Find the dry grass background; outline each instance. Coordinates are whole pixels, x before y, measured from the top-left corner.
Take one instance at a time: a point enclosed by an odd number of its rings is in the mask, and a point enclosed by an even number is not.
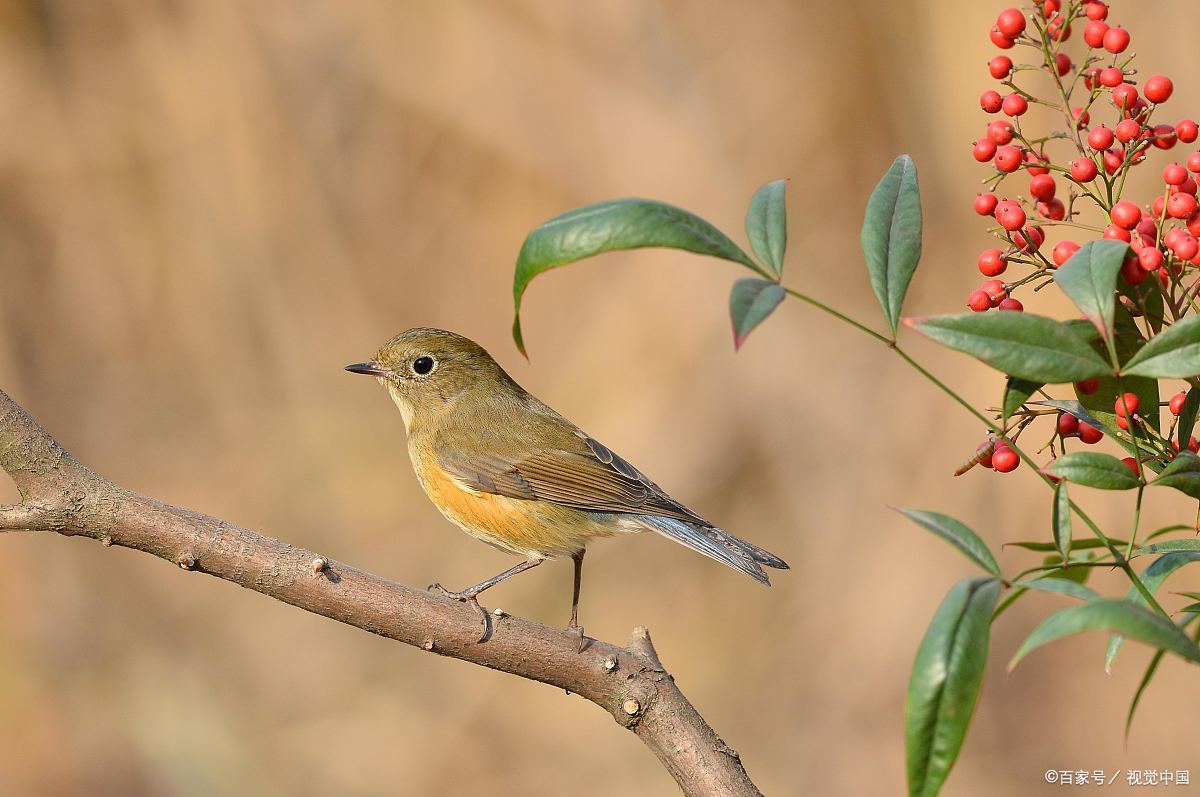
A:
[[[236,521],[409,583],[469,584],[509,562],[445,523],[419,491],[406,457],[401,420],[377,386],[339,370],[406,326],[441,325],[479,339],[523,383],[705,514],[793,562],[771,591],[663,540],[646,537],[599,544],[590,557],[582,611],[588,633],[617,641],[644,622],[682,686],[771,794],[889,794],[903,791],[902,703],[909,667],[925,624],[948,587],[971,570],[958,555],[888,511],[888,503],[938,508],[974,524],[990,543],[1047,534],[1048,494],[1029,474],[949,476],[982,436],[978,425],[873,343],[797,304],[788,304],[734,357],[724,312],[732,265],[670,252],[613,255],[539,280],[528,294],[526,330],[533,361],[522,362],[509,341],[511,266],[526,230],[575,204],[630,194],[660,198],[691,208],[738,235],[747,198],[766,179],[791,177],[789,280],[863,318],[876,318],[856,240],[867,192],[897,152],[912,152],[921,170],[927,225],[925,259],[910,296],[910,312],[955,309],[978,278],[973,262],[986,240],[969,207],[981,172],[969,157],[995,4],[922,3],[444,2],[38,2],[0,1],[0,382],[83,460],[123,485]],[[544,687],[418,653],[140,555],[60,538],[11,535],[0,541],[0,793],[13,795],[406,794],[674,794],[673,784],[638,742],[585,702]],[[977,719],[947,793],[981,795],[1040,793],[1045,768],[1190,767],[1198,783],[1196,671],[1168,659],[1124,749],[1120,722],[1148,653],[1133,645],[1106,677],[1101,636],[1076,638],[1034,655],[1010,678],[1003,665],[1023,636],[1058,600],[1033,595],[999,623]],[[499,587],[491,603],[556,624],[567,620],[570,568],[559,563]],[[995,400],[999,382],[980,365],[914,340],[910,348],[978,403]],[[1188,48],[1166,47],[1142,65],[1178,77],[1171,113],[1199,112],[1200,88]],[[1182,0],[1115,10],[1139,43],[1162,37],[1195,9]],[[1088,496],[1086,503],[1119,534],[1128,520],[1128,496]],[[1189,502],[1154,493],[1150,523],[1190,517]]]

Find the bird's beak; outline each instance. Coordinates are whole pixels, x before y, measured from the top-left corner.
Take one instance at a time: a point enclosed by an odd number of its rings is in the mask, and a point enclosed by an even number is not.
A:
[[[391,373],[374,362],[369,361],[361,363],[352,364],[345,367],[345,370],[354,373],[383,377],[381,376],[387,376]]]

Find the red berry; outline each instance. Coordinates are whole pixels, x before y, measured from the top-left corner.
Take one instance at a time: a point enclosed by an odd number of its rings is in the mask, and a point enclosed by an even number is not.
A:
[[[1189,232],[1196,236],[1200,237],[1200,212],[1189,217],[1185,220],[1185,224]]]
[[[1022,95],[1015,93],[1005,96],[1000,107],[1007,116],[1016,117],[1023,115],[1028,109],[1028,102]]]
[[[1010,448],[1000,448],[998,445],[992,456],[992,466],[997,472],[1006,473],[1010,472],[1016,469],[1020,463],[1020,457]]]
[[[977,263],[979,270],[984,276],[993,277],[998,276],[1006,270],[1007,263],[1000,249],[992,248],[983,251],[979,256]]]
[[[1197,211],[1197,201],[1195,197],[1190,194],[1184,193],[1176,193],[1167,198],[1166,209],[1167,215],[1173,218],[1183,219],[1187,218]]]
[[[995,28],[992,28],[989,34],[990,41],[997,47],[1001,49],[1011,49],[1015,44],[1014,39],[1005,36]]]
[[[985,90],[980,97],[980,108],[989,114],[996,113],[1001,110],[1003,99],[997,90]]]
[[[1126,30],[1120,27],[1112,27],[1104,34],[1102,43],[1105,49],[1112,53],[1116,54],[1124,51],[1128,46],[1130,42],[1130,35]]]
[[[1137,224],[1136,231],[1144,243],[1153,243],[1157,235],[1157,228],[1153,219],[1147,216],[1143,216],[1142,220]]]
[[[1195,237],[1189,234],[1185,234],[1176,238],[1172,247],[1172,251],[1182,260],[1189,261],[1196,257],[1200,252],[1200,241]]]
[[[1098,78],[1100,70],[1098,67],[1089,67],[1082,72],[1085,88],[1089,91],[1093,90],[1098,83]]]
[[[1191,143],[1196,140],[1200,131],[1195,121],[1188,119],[1184,119],[1176,124],[1176,133],[1179,141],[1183,143]]]
[[[991,299],[985,291],[981,290],[975,290],[968,295],[967,304],[970,309],[976,312],[983,312],[991,308]]]
[[[1068,240],[1065,240],[1058,243],[1054,248],[1052,252],[1052,257],[1053,261],[1057,266],[1061,266],[1067,262],[1080,248],[1078,244]]]
[[[1056,189],[1056,184],[1054,178],[1048,174],[1042,174],[1033,177],[1030,181],[1029,192],[1033,197],[1040,200],[1047,201],[1055,197]]]
[[[1112,98],[1115,106],[1122,109],[1133,109],[1138,99],[1138,92],[1136,87],[1128,83],[1123,83],[1112,90]]]
[[[996,26],[1000,33],[1010,38],[1015,38],[1025,31],[1026,21],[1022,13],[1016,8],[1007,8],[1000,12],[996,21]]]
[[[1011,173],[1017,170],[1020,166],[1023,160],[1021,150],[1015,146],[1009,145],[998,147],[993,161],[995,166],[1001,171],[1007,173]]]
[[[1012,60],[1007,56],[999,55],[988,61],[988,69],[990,76],[998,80],[1005,78],[1011,73],[1013,66]]]
[[[1102,236],[1103,238],[1113,240],[1121,240],[1127,243],[1131,242],[1132,236],[1129,231],[1117,225],[1113,224],[1106,227]]]
[[[1025,225],[1027,220],[1025,212],[1019,203],[1007,199],[999,202],[996,207],[995,216],[999,224],[1005,229],[1011,232],[1019,229]]]
[[[1108,88],[1114,88],[1120,85],[1124,82],[1124,75],[1121,69],[1116,67],[1108,67],[1100,70],[1097,79],[1101,85]]]
[[[1108,10],[1108,6],[1099,0],[1092,0],[1087,3],[1085,12],[1088,18],[1092,20],[1103,20],[1107,18]]]
[[[1091,378],[1075,383],[1076,390],[1082,395],[1093,395],[1099,388],[1099,378]]]
[[[1143,86],[1143,92],[1147,100],[1156,103],[1162,103],[1168,100],[1172,93],[1173,89],[1173,83],[1168,77],[1156,74],[1147,78]]]
[[[1169,410],[1173,415],[1178,416],[1181,414],[1187,396],[1186,392],[1182,391],[1172,397],[1169,402]]]
[[[1092,48],[1098,48],[1103,46],[1103,41],[1104,35],[1108,32],[1109,27],[1104,21],[1094,20],[1088,22],[1085,26],[1083,32],[1083,38],[1086,44]]]
[[[1137,255],[1139,263],[1143,270],[1150,272],[1155,270],[1161,267],[1164,259],[1162,252],[1158,249],[1150,246],[1145,246]]]
[[[1103,154],[1103,160],[1106,173],[1113,174],[1119,169],[1123,161],[1124,151],[1117,148],[1117,150],[1106,150]]]
[[[1001,300],[1007,296],[1007,293],[1003,281],[994,279],[985,281],[981,284],[980,289],[988,296],[992,306],[998,305]]]
[[[1001,311],[1015,311],[1020,312],[1024,309],[1022,304],[1019,300],[1009,297],[1002,300],[998,303],[998,309]]]
[[[1001,119],[997,119],[988,124],[986,133],[986,137],[998,145],[1004,145],[1008,144],[1012,141],[1014,134],[1014,129],[1010,121]]]
[[[1160,124],[1154,126],[1151,131],[1152,135],[1151,142],[1156,148],[1163,149],[1169,149],[1173,148],[1176,142],[1176,135],[1174,127],[1168,124]]]
[[[975,198],[974,208],[976,213],[982,216],[989,216],[994,213],[998,200],[995,194],[987,193],[981,193]]]
[[[1098,151],[1105,150],[1112,146],[1114,139],[1114,135],[1111,129],[1103,125],[1094,128],[1088,133],[1087,140],[1089,146],[1093,149]]]
[[[1098,175],[1098,169],[1094,161],[1088,158],[1079,158],[1071,162],[1070,166],[1072,178],[1080,183],[1092,181]]]
[[[1072,64],[1070,57],[1066,53],[1060,52],[1055,55],[1055,66],[1058,76],[1062,77],[1066,75],[1070,72]]]
[[[1186,161],[1186,165],[1189,171],[1196,173],[1200,173],[1200,152],[1194,152],[1189,155]]]
[[[1146,280],[1148,273],[1142,269],[1136,256],[1128,258],[1123,262],[1119,273],[1126,283],[1132,286],[1138,285]]]
[[[995,143],[986,137],[975,142],[973,146],[973,157],[980,162],[987,162],[993,158],[997,148]]]
[[[1115,413],[1120,417],[1125,417],[1128,415],[1136,414],[1140,405],[1139,398],[1135,393],[1127,392],[1117,398],[1115,404]]]
[[[1059,199],[1055,198],[1048,201],[1041,201],[1037,202],[1036,207],[1037,212],[1042,216],[1053,221],[1061,221],[1065,219],[1066,209],[1065,204]]]
[[[1030,150],[1024,152],[1023,162],[1026,168],[1027,173],[1032,177],[1050,173],[1046,165],[1050,162],[1044,153],[1037,153]]]
[[[1140,467],[1138,462],[1134,457],[1130,456],[1122,459],[1122,462],[1132,471],[1135,476],[1140,477]]]
[[[1012,238],[1013,241],[1020,251],[1031,254],[1039,249],[1045,238],[1044,233],[1040,227],[1030,226],[1013,233]]]
[[[1183,184],[1188,178],[1188,173],[1185,167],[1177,163],[1172,163],[1163,168],[1163,179],[1166,184],[1177,186]]]
[[[1099,442],[1103,437],[1103,433],[1086,422],[1080,421],[1078,428],[1078,434],[1081,441],[1085,444],[1091,445]]]
[[[1042,15],[1048,18],[1055,14],[1061,10],[1061,0],[1045,0],[1041,5]]]
[[[1134,202],[1123,200],[1118,202],[1111,208],[1110,217],[1113,223],[1126,230],[1131,230],[1137,225],[1141,218],[1141,210]]]
[[[1074,416],[1067,413],[1060,413],[1058,417],[1057,424],[1058,431],[1061,436],[1068,437],[1077,434],[1079,427],[1079,420]]]
[[[1071,108],[1071,117],[1076,120],[1076,128],[1082,130],[1086,127],[1090,120],[1090,112],[1079,106],[1075,106]]]
[[[1197,194],[1197,185],[1195,180],[1189,176],[1182,183],[1177,186],[1172,186],[1170,190],[1171,193],[1187,193],[1196,196]]]
[[[1135,139],[1141,132],[1141,126],[1136,120],[1127,119],[1118,123],[1114,130],[1116,138],[1124,144],[1127,144]]]
[[[1065,21],[1061,15],[1055,15],[1048,23],[1046,27],[1046,32],[1052,40],[1065,42],[1070,38],[1071,32],[1071,27]]]

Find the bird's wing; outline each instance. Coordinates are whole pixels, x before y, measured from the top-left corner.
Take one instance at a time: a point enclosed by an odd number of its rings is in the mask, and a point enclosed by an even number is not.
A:
[[[629,463],[595,440],[580,433],[580,445],[576,448],[546,448],[516,457],[494,454],[467,455],[442,449],[437,452],[440,464],[461,483],[473,490],[529,500],[540,500],[586,511],[628,514],[644,514],[672,518],[706,527],[712,525],[670,497]]]

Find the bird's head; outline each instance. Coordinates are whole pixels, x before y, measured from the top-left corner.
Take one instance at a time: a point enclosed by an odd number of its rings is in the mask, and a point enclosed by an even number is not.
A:
[[[414,328],[401,333],[384,344],[370,361],[345,366],[347,371],[374,376],[384,385],[403,415],[406,428],[411,428],[414,418],[424,418],[439,415],[451,409],[464,398],[482,391],[491,392],[519,389],[513,381],[483,348],[467,338],[444,330],[432,328]]]

